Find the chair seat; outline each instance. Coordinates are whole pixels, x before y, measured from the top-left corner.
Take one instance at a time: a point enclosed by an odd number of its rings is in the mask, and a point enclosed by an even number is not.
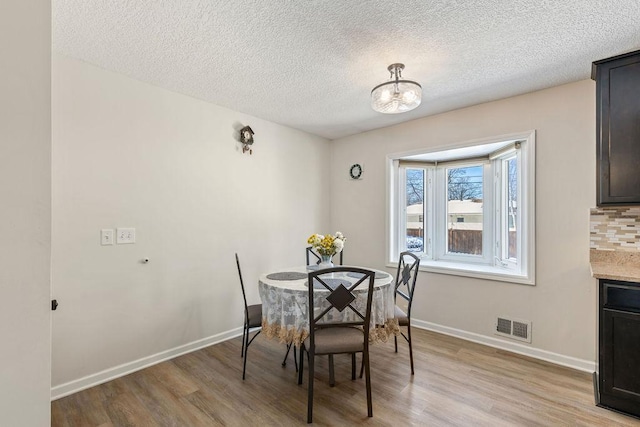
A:
[[[318,329],[315,333],[315,354],[331,354],[361,352],[364,350],[364,333],[361,329],[353,327],[331,327],[333,328]],[[306,348],[310,348],[310,339],[308,336],[303,343]]]
[[[262,324],[262,304],[256,304],[254,305],[250,305],[246,308],[248,308],[248,323],[250,328],[255,327],[260,327]]]
[[[395,307],[394,314],[395,318],[397,319],[400,326],[408,326],[409,324],[409,319],[406,313],[400,308],[396,305]]]

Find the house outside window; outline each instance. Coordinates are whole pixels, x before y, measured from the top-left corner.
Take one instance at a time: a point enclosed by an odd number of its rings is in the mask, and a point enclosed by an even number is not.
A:
[[[421,269],[443,273],[485,278],[534,285],[535,237],[534,224],[535,132],[528,132],[450,148],[390,156],[389,190],[391,203],[389,214],[389,262],[394,263],[399,253],[406,249],[421,256]]]

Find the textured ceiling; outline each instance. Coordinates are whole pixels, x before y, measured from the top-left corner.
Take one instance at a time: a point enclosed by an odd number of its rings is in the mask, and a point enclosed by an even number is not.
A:
[[[53,0],[53,47],[55,51],[152,84],[291,127],[333,139],[446,111],[587,78],[593,61],[640,48],[640,0],[388,0],[384,1],[202,0]],[[370,109],[370,89],[388,78],[387,65],[396,62],[406,63],[403,77],[420,82],[423,88],[423,104],[412,112],[385,116]]]

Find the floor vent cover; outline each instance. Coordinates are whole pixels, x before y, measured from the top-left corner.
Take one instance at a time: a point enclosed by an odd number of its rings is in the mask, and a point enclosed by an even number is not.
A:
[[[529,321],[517,319],[511,319],[504,316],[497,317],[495,328],[495,334],[498,335],[526,342],[531,342],[531,322]]]

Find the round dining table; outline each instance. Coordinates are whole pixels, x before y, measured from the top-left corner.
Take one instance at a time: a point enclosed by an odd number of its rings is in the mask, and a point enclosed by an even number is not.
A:
[[[299,345],[309,334],[309,322],[308,303],[309,296],[308,273],[318,268],[317,266],[299,266],[262,274],[259,279],[259,292],[262,303],[262,333],[269,338],[278,338],[282,343]],[[393,276],[383,271],[361,267],[373,271],[375,275],[371,314],[370,343],[385,342],[392,336],[400,333],[398,323],[394,316],[394,295]],[[337,272],[329,274],[322,280],[337,286],[342,283],[347,288],[363,276],[356,273]],[[326,298],[330,293],[327,289],[314,289],[314,308],[328,307]],[[363,282],[353,292],[356,298],[354,303],[362,306],[366,305],[367,291],[367,283]],[[334,307],[333,319],[338,319],[342,316],[344,321],[349,321],[347,316],[354,315],[349,309],[339,313]]]

